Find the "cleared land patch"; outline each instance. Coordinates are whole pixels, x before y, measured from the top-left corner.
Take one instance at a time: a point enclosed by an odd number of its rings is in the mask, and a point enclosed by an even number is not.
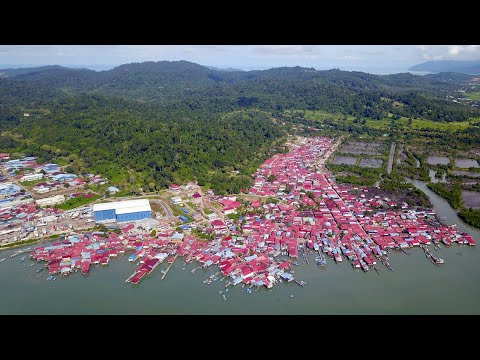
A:
[[[427,159],[427,163],[431,165],[447,165],[450,163],[450,159],[447,157],[433,156],[429,156]]]
[[[339,152],[345,153],[354,154],[379,155],[386,150],[384,144],[372,142],[373,143],[361,142],[351,142],[351,143],[343,145]]]
[[[472,100],[480,100],[480,92],[473,92],[471,93],[465,93],[464,95],[468,98]]]
[[[383,164],[383,160],[379,159],[367,158],[363,159],[362,159],[359,165],[360,167],[369,168],[380,168]]]
[[[476,159],[457,159],[459,158],[455,159],[455,165],[460,168],[478,168],[480,167]]]
[[[462,190],[462,199],[465,206],[469,208],[480,208],[480,193],[478,192],[472,191],[468,191],[464,190],[463,192]]]
[[[456,175],[466,176],[476,178],[480,178],[480,173],[471,172],[463,171],[452,171],[453,174]]]
[[[341,164],[348,165],[355,165],[357,161],[357,158],[355,157],[340,156],[336,156],[332,162],[332,164],[341,165]]]

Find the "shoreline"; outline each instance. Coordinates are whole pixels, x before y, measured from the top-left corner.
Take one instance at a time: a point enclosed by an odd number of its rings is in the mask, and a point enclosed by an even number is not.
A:
[[[12,243],[0,246],[0,252],[7,250],[9,250],[20,247],[35,244],[37,244],[49,241],[53,241],[60,238],[62,234],[63,235],[68,235],[65,233],[61,233],[58,237],[52,238],[48,237],[44,238],[37,238],[31,239],[16,243]]]
[[[28,245],[34,244],[38,244],[49,241],[54,241],[58,239],[63,235],[65,236],[74,234],[77,232],[72,232],[74,233],[70,234],[66,232],[65,232],[57,234],[51,235],[48,237],[35,238],[14,243],[7,244],[0,246],[0,252]],[[86,232],[92,230],[93,232],[93,228],[87,228],[85,229],[78,229],[78,232]],[[56,237],[51,237],[51,236],[55,236]]]

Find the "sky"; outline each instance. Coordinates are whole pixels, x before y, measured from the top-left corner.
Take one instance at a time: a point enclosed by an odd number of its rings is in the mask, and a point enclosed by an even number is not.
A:
[[[123,64],[132,62],[185,60],[208,66],[223,68],[233,68],[245,70],[262,69],[285,66],[295,66],[312,67],[319,70],[338,68],[342,70],[361,71],[381,74],[404,72],[413,65],[430,60],[480,60],[480,45],[0,45],[0,67],[18,67],[48,65],[59,65],[75,67],[87,67],[97,70],[104,70]]]

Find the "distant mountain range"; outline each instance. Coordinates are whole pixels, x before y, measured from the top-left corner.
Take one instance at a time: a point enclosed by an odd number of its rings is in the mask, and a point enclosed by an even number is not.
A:
[[[26,74],[35,73],[39,73],[44,71],[55,70],[83,70],[85,69],[80,69],[65,67],[57,65],[49,65],[47,66],[36,67],[14,68],[0,69],[0,78],[3,77],[13,77]]]
[[[409,70],[414,71],[426,71],[435,73],[446,72],[452,72],[466,74],[475,75],[480,74],[480,60],[474,61],[452,61],[428,61],[411,67]]]
[[[212,66],[204,66],[212,70],[221,71],[238,71],[240,72],[244,70],[232,68],[220,68]]]

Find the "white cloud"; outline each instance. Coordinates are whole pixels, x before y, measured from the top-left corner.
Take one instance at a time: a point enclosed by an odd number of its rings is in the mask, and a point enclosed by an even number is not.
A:
[[[354,60],[359,61],[357,60],[362,60],[365,58],[363,57],[351,55],[345,55],[343,56],[337,57],[336,60]]]
[[[260,45],[256,46],[252,46],[252,52],[255,53],[268,56],[275,55],[299,55],[305,51],[305,47],[302,45]],[[308,51],[311,52],[311,48],[309,48]]]
[[[420,58],[426,60],[476,60],[480,59],[480,45],[417,45],[416,47],[419,51]]]
[[[454,56],[458,55],[462,50],[463,49],[459,46],[453,45],[455,46],[450,46],[448,51],[449,53],[450,54]]]

